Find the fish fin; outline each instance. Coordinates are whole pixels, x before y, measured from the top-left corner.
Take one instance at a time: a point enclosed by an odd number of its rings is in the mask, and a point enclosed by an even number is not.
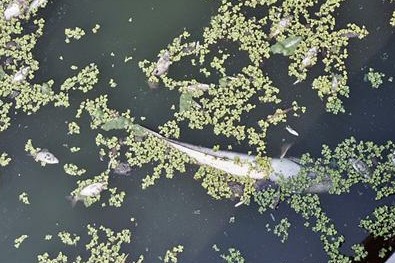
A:
[[[281,147],[280,159],[284,158],[288,151],[293,145],[293,143],[285,143],[287,144],[283,144]]]
[[[69,202],[70,201],[72,208],[74,208],[76,204],[78,201],[79,200],[75,197],[71,195],[70,196],[66,196],[66,198]]]

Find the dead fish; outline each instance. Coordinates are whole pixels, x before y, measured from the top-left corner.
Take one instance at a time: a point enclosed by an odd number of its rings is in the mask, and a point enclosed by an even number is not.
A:
[[[28,67],[22,67],[14,76],[12,80],[12,82],[17,83],[19,83],[25,80],[29,72],[30,68],[30,67],[26,66]]]
[[[209,84],[197,83],[196,84],[192,84],[186,87],[187,90],[191,92],[198,91],[198,90],[207,91],[210,87],[210,85]]]
[[[370,177],[370,171],[368,165],[362,161],[358,159],[350,158],[349,161],[355,171],[362,175],[366,178]]]
[[[197,42],[193,42],[186,44],[185,45],[182,49],[182,52],[188,54],[193,52],[199,49],[200,48],[200,44],[199,41],[195,41]]]
[[[361,35],[355,32],[351,31],[348,32],[346,32],[339,35],[342,37],[344,37],[349,39],[352,38],[360,38],[361,36]]]
[[[24,9],[22,5],[17,1],[13,1],[15,2],[10,3],[6,9],[5,8],[4,15],[6,21],[13,19],[11,18],[16,18],[20,16],[23,13]]]
[[[271,38],[275,37],[279,34],[285,29],[289,27],[291,25],[292,17],[293,16],[287,16],[283,18],[277,23],[278,24],[272,25],[270,35],[269,33],[269,38]]]
[[[59,163],[59,160],[50,152],[46,149],[43,149],[39,151],[33,156],[35,160],[35,161],[39,162],[38,161],[48,164],[55,164]]]
[[[91,197],[98,196],[103,190],[107,189],[107,187],[108,183],[104,182],[100,182],[96,183],[93,183],[83,188],[77,195],[78,196],[69,196],[65,197],[71,202],[73,208],[75,206],[78,201],[84,201],[87,197]]]
[[[34,0],[29,6],[28,11],[29,13],[39,8],[40,7],[41,7],[45,6],[48,1],[49,0]]]
[[[332,74],[331,89],[334,93],[335,92],[337,91],[340,84],[341,76],[337,74]]]
[[[128,163],[120,162],[114,169],[114,173],[120,175],[128,175],[131,171],[132,170],[129,164]]]
[[[302,69],[310,67],[313,65],[313,61],[315,57],[316,58],[317,55],[319,50],[317,47],[313,47],[309,49],[302,60],[301,67]]]
[[[171,64],[170,56],[170,52],[166,50],[163,54],[161,54],[157,62],[156,67],[153,72],[154,75],[156,76],[160,76],[164,74],[168,71],[168,69]]]
[[[290,134],[291,134],[295,136],[299,136],[298,132],[296,131],[288,125],[287,124],[286,129]]]

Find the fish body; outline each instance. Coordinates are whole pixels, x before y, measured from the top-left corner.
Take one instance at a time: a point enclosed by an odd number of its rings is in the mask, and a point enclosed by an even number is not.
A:
[[[103,182],[99,182],[97,183],[93,183],[85,187],[75,196],[69,196],[65,197],[71,202],[72,207],[74,207],[78,201],[86,201],[84,200],[88,197],[92,197],[97,196],[104,190],[107,189],[107,183]]]
[[[79,196],[86,197],[91,197],[99,195],[107,186],[107,183],[97,182],[99,183],[94,183],[89,185],[85,187],[79,192]]]
[[[278,23],[272,26],[271,31],[269,35],[269,38],[271,38],[275,37],[291,25],[292,17],[293,16],[289,16],[282,18]]]
[[[314,62],[313,62],[316,57],[319,50],[317,47],[313,47],[309,49],[306,54],[302,60],[302,63],[301,68],[307,68],[312,66]]]
[[[352,166],[354,170],[366,178],[368,178],[370,175],[370,170],[367,164],[362,161],[358,159],[351,158],[349,161]]]
[[[34,155],[35,160],[38,161],[48,164],[55,164],[59,163],[59,160],[50,152],[46,149],[42,149]]]
[[[243,177],[249,177],[256,180],[266,180],[270,182],[276,183],[283,179],[288,179],[299,175],[302,168],[302,166],[294,160],[289,158],[270,158],[271,171],[264,170],[257,165],[255,156],[245,154],[226,151],[215,151],[209,148],[189,144],[173,140],[166,138],[159,134],[146,128],[143,128],[148,132],[159,138],[164,140],[170,147],[176,149],[185,154],[198,164],[208,166],[234,176]],[[327,189],[329,190],[333,185],[329,177],[328,180],[324,180],[316,185],[311,186],[310,189],[305,190],[305,192],[316,193],[320,193]],[[315,178],[314,173],[310,177]]]
[[[127,163],[122,162],[118,164],[114,169],[114,173],[117,174],[122,175],[126,175],[130,174],[131,170],[132,170],[129,164]]]
[[[43,7],[48,1],[49,0],[34,0],[29,6],[28,11],[31,12],[39,8],[39,7]]]
[[[12,82],[17,83],[19,83],[25,80],[29,72],[30,67],[24,67],[20,69],[14,76],[12,80]]]
[[[157,62],[156,67],[153,72],[154,75],[156,76],[160,76],[166,73],[171,64],[170,57],[170,52],[166,50],[159,58]]]
[[[290,134],[291,134],[295,136],[299,136],[298,132],[297,132],[292,128],[288,125],[287,124],[286,129]]]
[[[199,83],[195,83],[197,84],[192,84],[188,86],[187,87],[186,89],[191,92],[197,91],[199,90],[203,91],[207,91],[210,87],[210,85],[209,84]]]
[[[11,3],[10,3],[4,12],[4,16],[6,21],[13,19],[11,18],[16,18],[20,16],[23,12],[23,9],[21,5],[17,2],[13,2]]]

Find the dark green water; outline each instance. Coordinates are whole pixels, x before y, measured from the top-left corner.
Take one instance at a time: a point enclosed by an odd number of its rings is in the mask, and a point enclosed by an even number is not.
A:
[[[142,253],[148,262],[159,262],[158,257],[171,247],[178,244],[184,245],[185,250],[180,257],[181,262],[222,262],[211,247],[215,243],[221,248],[236,247],[241,250],[248,262],[326,262],[318,236],[304,229],[302,220],[284,205],[272,212],[275,222],[269,214],[259,215],[255,206],[234,208],[232,201],[212,201],[191,177],[192,172],[177,176],[174,180],[161,179],[155,186],[144,191],[140,190],[140,181],[150,167],[134,171],[131,177],[112,176],[109,183],[128,193],[122,209],[78,206],[72,209],[64,197],[74,190],[76,179],[64,173],[62,166],[66,163],[75,163],[88,170],[87,176],[93,176],[105,169],[105,165],[99,161],[93,135],[83,127],[81,136],[67,137],[67,121],[72,119],[79,104],[86,97],[77,92],[71,98],[72,105],[69,109],[46,107],[34,116],[17,115],[14,125],[0,137],[0,146],[14,158],[12,164],[1,171],[0,183],[0,262],[35,262],[36,255],[45,252],[56,254],[60,251],[84,251],[83,247],[69,249],[57,242],[56,234],[63,230],[83,235],[86,224],[95,222],[117,230],[131,228],[133,242],[122,250],[135,260]],[[97,64],[101,72],[99,85],[87,96],[93,98],[99,94],[108,93],[111,107],[123,111],[131,109],[134,117],[147,116],[144,124],[151,128],[163,123],[170,117],[169,106],[178,98],[165,90],[149,91],[145,78],[137,66],[138,61],[145,59],[153,60],[158,52],[185,28],[197,36],[215,10],[216,2],[197,0],[193,1],[173,0],[125,1],[83,0],[59,1],[50,4],[43,14],[47,19],[46,32],[35,52],[42,66],[37,75],[38,80],[54,79],[59,86],[64,79],[73,74],[70,65],[84,66],[92,62]],[[351,99],[344,101],[348,113],[337,117],[323,112],[321,104],[313,92],[308,92],[309,84],[301,85],[300,90],[292,90],[315,109],[299,119],[291,119],[290,123],[301,135],[289,153],[295,157],[307,152],[318,154],[323,143],[333,146],[352,135],[359,139],[372,140],[378,143],[394,139],[395,121],[395,98],[394,85],[387,81],[380,90],[371,90],[363,80],[364,71],[360,67],[372,67],[390,76],[395,75],[394,62],[395,54],[393,30],[388,25],[390,9],[379,1],[355,1],[349,2],[338,14],[346,20],[366,25],[371,35],[364,41],[352,41],[350,49],[350,73]],[[358,229],[356,222],[369,213],[377,204],[368,190],[362,187],[340,197],[322,195],[322,204],[348,241],[344,247],[363,240],[367,234]],[[35,145],[50,149],[61,161],[61,165],[42,167],[24,152],[24,143],[31,137]],[[289,240],[284,244],[271,233],[267,233],[265,225],[275,226],[282,217],[289,217],[292,223]],[[274,83],[287,93],[293,81],[285,77],[287,65],[283,62],[273,65],[268,71],[278,72],[272,76]],[[77,26],[84,28],[88,34],[79,41],[65,44],[64,28],[71,28]],[[273,156],[277,154],[281,140],[290,138],[285,131],[273,131],[269,138],[269,151]],[[187,131],[183,135],[183,141],[212,145],[215,139],[202,134],[193,137]],[[29,235],[18,250],[13,247],[13,240],[22,234]],[[18,194],[28,192],[31,205],[25,206],[18,201]],[[79,145],[82,149],[78,154],[71,154],[62,144]],[[111,77],[118,83],[118,88],[112,89],[107,84]],[[97,23],[102,26],[95,36],[89,31]],[[44,241],[45,234],[54,234],[54,241]],[[137,218],[138,227],[129,221],[131,217]],[[134,56],[132,61],[124,63],[125,56]],[[235,224],[228,223],[231,216],[235,216]],[[388,59],[382,60],[382,53],[387,53]]]

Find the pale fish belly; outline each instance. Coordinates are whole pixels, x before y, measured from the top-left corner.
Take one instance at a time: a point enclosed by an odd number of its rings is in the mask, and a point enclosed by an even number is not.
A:
[[[269,179],[275,182],[277,182],[281,177],[286,178],[290,178],[298,175],[301,169],[300,165],[288,159],[284,158],[280,159],[278,158],[275,158],[271,159],[271,164],[273,171],[269,174]]]

